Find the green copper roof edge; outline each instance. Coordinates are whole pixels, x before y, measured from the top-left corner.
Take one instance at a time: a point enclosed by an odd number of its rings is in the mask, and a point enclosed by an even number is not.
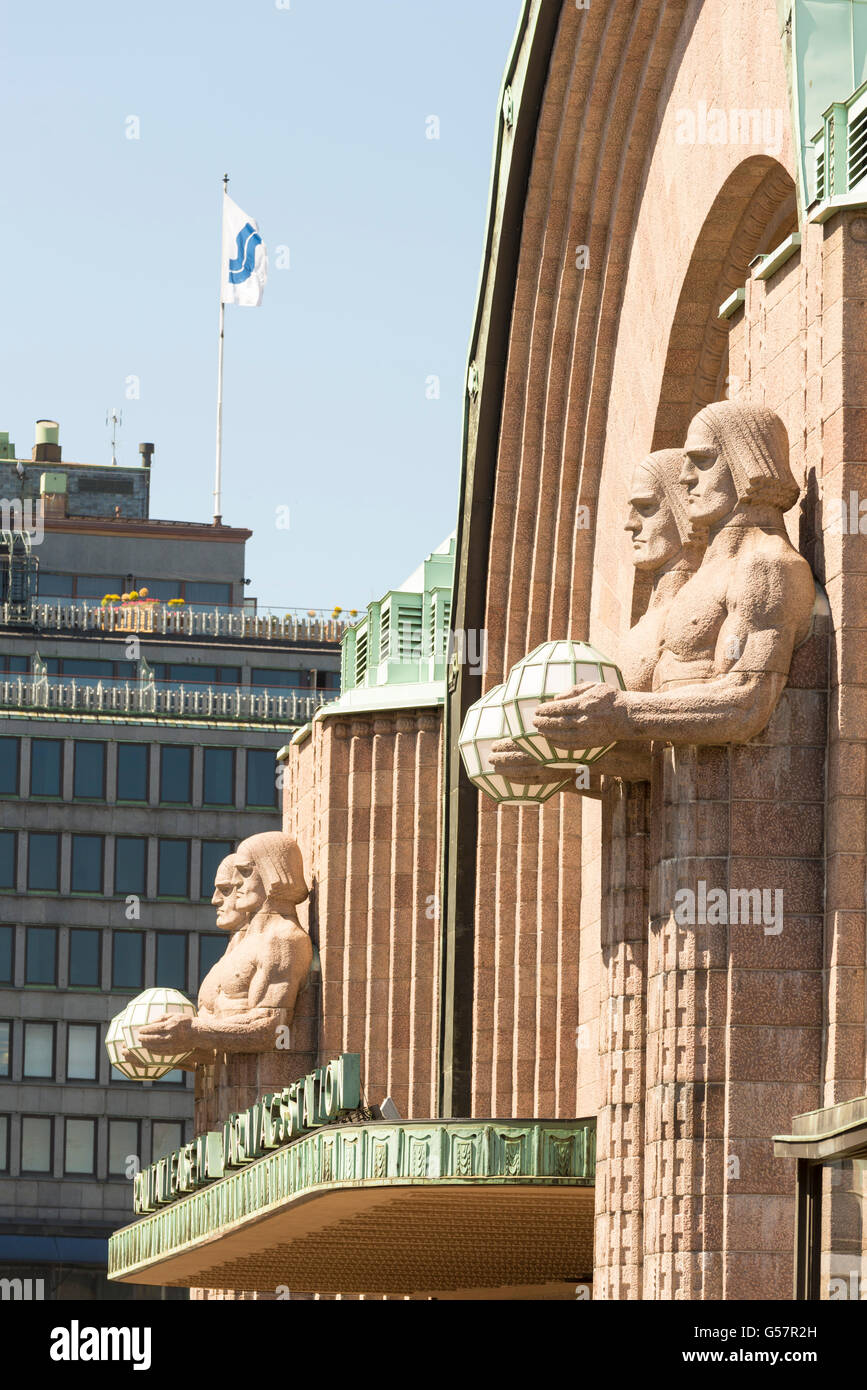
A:
[[[382,712],[398,713],[403,710],[440,708],[444,705],[446,694],[446,681],[425,684],[389,685],[353,688],[338,701],[332,702],[316,711],[312,723],[324,722],[328,718],[346,718],[369,713]],[[358,696],[358,703],[344,704],[342,700]]]
[[[802,233],[796,232],[788,237],[774,249],[765,255],[753,273],[753,278],[760,280],[767,280],[800,249],[802,241]]]
[[[258,1158],[224,1178],[183,1197],[115,1232],[109,1239],[108,1278],[127,1279],[138,1271],[206,1244],[290,1203],[326,1193],[364,1188],[508,1186],[589,1187],[595,1182],[595,1118],[575,1120],[418,1120],[392,1124],[330,1125]]]
[[[718,312],[718,318],[723,319],[727,319],[733,315],[745,302],[745,287],[738,287],[720,306]]]

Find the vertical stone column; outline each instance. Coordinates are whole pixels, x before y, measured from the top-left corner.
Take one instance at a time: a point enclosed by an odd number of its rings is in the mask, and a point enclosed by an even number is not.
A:
[[[596,1187],[596,1244],[594,1298],[637,1299],[642,1297],[643,1217],[644,1082],[650,784],[609,781],[603,791],[603,827],[602,970],[599,1045],[602,1060],[603,1103],[598,1113]]]

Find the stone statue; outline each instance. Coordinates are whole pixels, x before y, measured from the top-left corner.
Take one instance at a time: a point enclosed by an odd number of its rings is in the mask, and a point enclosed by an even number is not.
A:
[[[651,453],[636,466],[630,489],[625,530],[632,535],[634,567],[653,576],[653,587],[647,610],[621,641],[617,659],[628,690],[650,690],[662,650],[664,621],[675,597],[696,572],[707,542],[707,530],[691,519],[687,504],[687,493],[680,479],[684,456],[680,450],[665,450]],[[546,783],[564,780],[563,769],[543,768],[510,740],[501,740],[492,750],[495,769],[517,781],[531,780]],[[591,767],[594,774],[628,775],[637,756],[622,742]],[[629,768],[623,763],[629,757]]]
[[[588,747],[619,740],[652,739],[675,743],[717,745],[746,742],[766,727],[788,678],[793,650],[809,635],[816,588],[810,567],[789,542],[782,515],[797,502],[798,489],[788,463],[788,440],[783,422],[769,409],[725,401],[708,406],[692,421],[686,442],[681,473],[691,522],[708,530],[709,544],[698,570],[674,596],[661,618],[658,657],[646,650],[648,671],[652,666],[652,685],[623,691],[600,685],[583,685],[540,707],[534,721],[538,729],[561,747]]]
[[[206,976],[199,991],[197,1016],[170,1016],[138,1029],[139,1043],[157,1057],[191,1050],[185,1068],[213,1062],[220,1053],[266,1053],[276,1048],[280,1028],[291,1026],[298,995],[306,983],[313,957],[312,942],[298,921],[297,907],[308,895],[301,854],[296,842],[281,832],[266,832],[247,839],[217,868],[213,901],[217,907],[216,925],[230,934],[226,951]]]

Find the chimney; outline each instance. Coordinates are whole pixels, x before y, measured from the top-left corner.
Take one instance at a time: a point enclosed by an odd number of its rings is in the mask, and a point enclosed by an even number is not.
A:
[[[144,442],[139,444],[139,452],[141,456],[142,466],[146,468],[150,468],[152,463],[152,458],[154,451],[154,444],[150,442]]]
[[[36,437],[32,456],[34,461],[53,462],[61,462],[61,447],[59,443],[59,426],[56,421],[46,420],[38,420],[36,424]]]

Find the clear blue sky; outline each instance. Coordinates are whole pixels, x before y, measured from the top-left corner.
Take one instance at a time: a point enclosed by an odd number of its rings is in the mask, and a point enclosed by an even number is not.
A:
[[[206,0],[41,2],[3,7],[2,229],[4,275],[0,429],[10,429],[19,456],[29,456],[37,417],[58,419],[65,460],[110,463],[106,408],[123,408],[119,462],[137,463],[139,441],[154,441],[153,516],[210,521],[214,455],[221,176],[231,174],[230,193],[259,224],[271,256],[271,274],[261,308],[227,308],[224,431],[224,520],[254,529],[246,567],[260,602],[301,607],[361,606],[404,579],[455,525],[466,355],[480,268],[500,82],[521,6],[518,0],[298,0]],[[427,377],[440,376],[441,399],[426,399]],[[277,247],[289,246],[290,269],[275,268]],[[289,506],[290,530],[276,528],[277,508]],[[430,115],[440,119],[440,140],[425,138]]]

